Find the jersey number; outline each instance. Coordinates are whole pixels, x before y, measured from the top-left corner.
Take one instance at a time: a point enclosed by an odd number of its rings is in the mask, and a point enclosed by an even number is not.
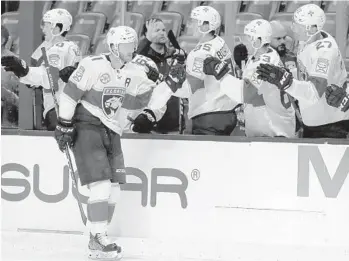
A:
[[[287,93],[285,92],[280,92],[280,95],[281,103],[285,109],[289,109],[291,106],[291,102],[289,97]]]
[[[318,42],[316,45],[317,50],[321,49],[322,48],[330,48],[332,45],[333,44],[329,41],[321,41],[323,42]]]
[[[201,48],[205,51],[209,51],[207,52],[211,51],[211,45],[206,43],[207,44],[201,44],[197,46],[194,50],[195,51],[197,51],[201,49]]]
[[[148,62],[146,60],[141,57],[138,57],[135,61],[134,59],[134,63],[135,63],[142,66],[146,64]]]

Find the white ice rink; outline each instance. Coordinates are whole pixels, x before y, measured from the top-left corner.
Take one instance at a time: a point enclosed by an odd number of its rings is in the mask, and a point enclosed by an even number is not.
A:
[[[149,242],[137,239],[123,238],[118,240],[124,251],[124,256],[122,260],[135,261],[185,261],[202,260],[209,261],[213,260],[240,261],[349,261],[349,247],[325,247],[277,246],[236,243],[228,246],[223,243],[209,245],[205,246],[199,243],[191,245],[189,244],[169,244],[169,242]],[[87,235],[52,233],[14,232],[2,231],[2,256],[1,260],[6,261],[85,261],[89,260],[86,256],[86,250],[88,239]]]

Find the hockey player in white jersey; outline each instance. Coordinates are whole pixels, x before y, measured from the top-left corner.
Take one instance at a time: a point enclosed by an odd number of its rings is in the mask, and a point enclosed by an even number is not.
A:
[[[70,77],[68,82],[63,90],[59,104],[59,118],[55,133],[55,137],[61,150],[65,149],[67,145],[72,148],[80,180],[82,186],[87,185],[90,192],[87,208],[88,214],[88,225],[90,232],[89,257],[93,259],[116,259],[121,257],[121,248],[110,240],[107,234],[108,225],[111,221],[114,213],[114,209],[119,199],[120,185],[126,183],[125,169],[120,137],[127,123],[127,116],[136,111],[144,109],[147,105],[156,84],[152,81],[151,72],[146,65],[147,61],[145,57],[139,56],[139,64],[135,61],[132,66],[133,72],[121,69],[134,59],[134,53],[137,48],[138,39],[135,30],[126,26],[120,26],[109,30],[106,38],[110,53],[84,58]]]
[[[282,64],[281,60],[277,52],[269,45],[271,41],[272,31],[269,21],[261,19],[257,19],[252,21],[245,26],[244,33],[247,39],[246,43],[248,51],[250,55],[245,67],[243,70],[242,81],[227,73],[227,65],[213,57],[206,58],[204,64],[204,72],[209,75],[214,75],[216,78],[221,80],[220,90],[233,100],[239,103],[244,103],[245,133],[247,137],[266,136],[273,137],[277,136],[288,137],[295,137],[295,112],[286,94],[282,92],[274,85],[257,79],[256,69],[259,64],[265,62],[269,64],[278,65]]]
[[[54,107],[54,102],[50,88],[46,71],[44,66],[42,66],[43,60],[41,50],[42,46],[46,48],[49,63],[58,71],[55,75],[60,76],[60,79],[54,79],[58,81],[59,90],[55,90],[58,100],[62,90],[70,75],[81,58],[79,48],[74,42],[66,40],[65,36],[70,29],[73,20],[71,15],[66,9],[53,9],[46,12],[43,17],[41,27],[46,40],[35,50],[32,56],[32,64],[33,62],[39,67],[30,67],[22,60],[13,56],[7,56],[2,58],[2,65],[5,66],[5,70],[13,71],[20,79],[22,83],[31,85],[35,87],[43,86],[43,90],[44,110],[43,114],[48,130],[54,130],[57,123],[57,116]]]
[[[153,60],[143,55],[138,54],[133,58],[131,62],[126,63],[121,70],[121,74],[126,75],[130,79],[132,79],[132,85],[138,86],[137,91],[138,93],[143,88],[146,93],[144,95],[144,102],[137,108],[130,110],[127,116],[127,120],[123,130],[124,133],[149,133],[153,129],[155,122],[159,121],[162,118],[166,111],[166,106],[160,109],[155,109],[152,111],[146,109],[143,111],[144,108],[148,103],[152,93],[152,91],[159,82],[159,76],[160,74],[157,66]],[[144,122],[145,118],[148,125],[144,126],[144,124],[138,124],[139,120],[140,121]],[[143,129],[138,129],[139,125],[143,127]],[[150,92],[149,86],[152,86]],[[149,97],[145,97],[147,95]]]
[[[219,91],[219,82],[212,76],[208,76],[203,73],[203,62],[206,57],[211,56],[216,57],[221,61],[226,61],[231,65],[231,52],[222,38],[216,34],[221,25],[221,18],[218,12],[213,8],[209,6],[200,6],[193,9],[190,16],[193,22],[195,34],[199,39],[199,43],[189,54],[186,61],[186,80],[180,89],[176,90],[162,90],[157,87],[154,93],[163,91],[163,95],[154,95],[149,106],[150,111],[152,106],[159,103],[166,104],[167,100],[173,95],[183,98],[188,98],[189,104],[188,118],[192,120],[192,134],[201,135],[230,135],[236,125],[236,115],[234,109],[238,104]],[[154,98],[161,96],[158,100]]]
[[[298,69],[298,80],[285,69],[277,66],[272,66],[265,64],[261,64],[257,71],[259,75],[258,78],[277,85],[280,90],[283,90],[298,100],[301,113],[304,124],[304,130],[303,137],[316,138],[326,137],[333,138],[346,138],[349,132],[349,115],[346,88],[346,80],[347,74],[342,57],[335,39],[328,33],[322,30],[326,20],[325,12],[318,6],[313,4],[308,4],[300,7],[294,12],[292,28],[294,32],[294,37],[302,43],[297,55]]]

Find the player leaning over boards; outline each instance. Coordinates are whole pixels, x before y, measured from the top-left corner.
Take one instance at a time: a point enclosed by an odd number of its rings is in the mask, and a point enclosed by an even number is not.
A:
[[[133,57],[138,44],[137,34],[134,29],[126,26],[121,26],[109,29],[106,39],[110,52],[102,55],[86,57],[80,62],[78,67],[73,73],[63,91],[59,104],[59,119],[55,134],[56,139],[61,150],[64,150],[67,144],[72,148],[75,158],[80,180],[82,186],[87,185],[90,192],[87,208],[88,212],[88,225],[90,232],[89,257],[95,259],[117,259],[121,257],[121,248],[110,240],[107,234],[107,228],[113,217],[115,205],[119,199],[120,185],[126,182],[124,162],[120,139],[120,137],[127,122],[127,116],[137,110],[141,110],[146,107],[156,84],[152,80],[151,67],[147,65],[147,58],[142,56]],[[168,82],[175,81],[171,78]],[[171,72],[169,77],[175,73]]]
[[[270,47],[272,32],[271,24],[267,21],[262,19],[256,19],[247,24],[244,29],[245,38],[247,38],[245,42],[250,55],[242,74],[242,80],[236,78],[228,73],[227,64],[213,57],[206,58],[204,62],[204,72],[208,75],[214,75],[217,79],[221,81],[220,90],[233,100],[240,103],[244,103],[245,133],[247,137],[265,136],[272,137],[279,136],[291,138],[295,136],[295,112],[286,94],[281,92],[275,85],[257,79],[256,69],[259,64],[265,62],[272,65],[282,65],[280,57],[276,51]]]
[[[57,74],[60,78],[58,81],[59,90],[55,90],[56,94],[58,100],[64,86],[73,70],[75,70],[75,65],[80,61],[81,57],[79,48],[74,42],[66,40],[65,36],[71,28],[72,22],[72,16],[66,9],[54,9],[46,12],[42,19],[41,26],[45,39],[45,40],[33,53],[32,58],[38,65],[42,65],[43,61],[42,57],[41,48],[45,46],[50,65],[57,69]],[[32,85],[35,87],[43,86],[44,109],[43,116],[48,130],[54,130],[57,123],[57,116],[54,107],[54,103],[46,71],[44,66],[34,67],[28,67],[24,61],[14,56],[6,56],[1,59],[2,66],[5,66],[5,70],[14,72],[17,77],[19,77],[22,83]]]
[[[165,105],[169,98],[173,95],[183,98],[188,98],[189,102],[189,109],[188,116],[192,121],[192,134],[199,135],[224,135],[229,136],[235,127],[237,122],[234,108],[238,105],[219,90],[219,83],[213,76],[206,76],[203,72],[203,61],[206,57],[211,56],[217,57],[221,61],[227,60],[231,65],[231,52],[222,38],[216,34],[221,25],[221,18],[218,12],[213,8],[209,6],[200,6],[193,9],[190,16],[193,22],[194,28],[194,35],[198,37],[199,43],[189,54],[186,61],[186,80],[180,89],[174,90],[157,88],[154,92],[163,92],[158,99],[152,99],[149,106],[150,111],[155,104],[160,104]]]
[[[298,51],[297,57],[298,65],[298,80],[285,69],[277,66],[262,64],[258,67],[259,78],[274,84],[281,90],[285,91],[299,101],[299,105],[304,125],[304,130],[303,137],[314,138],[328,137],[329,138],[346,138],[349,132],[349,97],[346,80],[347,74],[342,57],[335,39],[329,34],[322,30],[326,20],[325,12],[318,6],[313,4],[308,4],[298,8],[294,13],[292,27],[295,39],[303,42]]]

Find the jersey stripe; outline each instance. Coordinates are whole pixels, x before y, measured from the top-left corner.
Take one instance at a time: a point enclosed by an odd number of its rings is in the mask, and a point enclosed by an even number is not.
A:
[[[81,99],[81,98],[85,92],[79,88],[78,88],[76,84],[70,81],[64,86],[63,92],[67,95],[73,100],[76,102]]]
[[[327,83],[327,79],[319,77],[313,76],[309,76],[308,81],[312,82],[314,85],[318,93],[319,97],[322,97],[326,90],[328,84]]]
[[[204,89],[205,87],[204,82],[205,81],[195,77],[188,74],[187,73],[187,77],[186,78],[188,82],[191,89],[192,94],[193,94],[200,89]]]
[[[148,91],[143,93],[136,96],[126,93],[124,99],[122,106],[124,108],[128,110],[140,110],[146,107],[148,104],[150,100],[153,90],[154,89],[152,89]]]

